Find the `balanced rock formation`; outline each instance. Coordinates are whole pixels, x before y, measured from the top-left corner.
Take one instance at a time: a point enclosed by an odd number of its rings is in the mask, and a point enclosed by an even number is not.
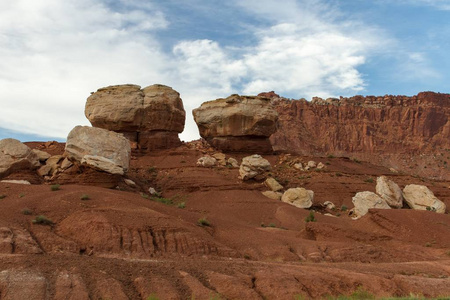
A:
[[[250,156],[244,157],[240,166],[239,172],[239,176],[243,181],[248,180],[253,178],[258,179],[264,178],[264,172],[271,170],[271,166],[269,161],[263,158],[259,154],[255,154]]]
[[[66,156],[71,160],[83,165],[87,165],[96,169],[112,174],[122,175],[128,170],[130,162],[131,150],[129,142],[123,135],[109,130],[99,128],[84,126],[77,126],[68,134],[65,150]]]
[[[182,101],[178,92],[167,86],[156,84],[142,89],[137,85],[119,85],[102,88],[90,96],[87,100],[85,108],[85,114],[92,126],[110,130],[124,134],[129,140],[143,150],[162,149],[176,147],[181,144],[178,135],[183,131],[185,122],[185,112]]]
[[[276,131],[276,125],[278,117],[278,113],[273,109],[270,99],[260,96],[241,96],[234,94],[225,99],[221,98],[216,100],[203,103],[199,108],[193,110],[193,115],[199,129],[200,135],[204,138],[213,146],[223,151],[235,151],[265,153],[272,152],[272,147],[268,138]]]
[[[444,94],[429,92],[422,92],[415,96],[356,96],[349,98],[342,97],[338,99],[332,98],[324,100],[319,98],[313,98],[312,102],[304,99],[294,100],[273,96],[272,102],[279,115],[277,132],[272,135],[270,139],[275,151],[291,152],[304,155],[323,156],[329,155],[353,157],[382,164],[389,168],[394,166],[398,170],[413,171],[423,176],[430,176],[450,179],[450,166],[445,149],[450,149],[450,94]]]
[[[281,200],[282,201],[297,207],[300,208],[308,208],[312,206],[314,198],[314,192],[311,190],[306,190],[305,188],[301,188],[297,187],[299,188],[291,188],[289,189],[282,195]]]
[[[445,213],[446,207],[445,203],[436,198],[433,192],[425,186],[421,185],[410,184],[405,187],[403,191],[405,201],[412,209],[421,210],[429,210],[434,211],[438,213]]]
[[[352,210],[354,216],[358,218],[363,216],[367,214],[369,209],[375,208],[378,209],[390,209],[390,207],[385,200],[378,195],[372,192],[367,191],[363,192],[358,192],[352,199],[354,206]]]
[[[403,207],[403,195],[402,191],[398,185],[394,181],[390,180],[385,176],[381,176],[377,178],[376,192],[379,196],[385,200],[390,207],[399,208]]]
[[[0,140],[0,177],[6,176],[15,171],[25,169],[35,169],[40,166],[39,158],[29,147],[17,140],[10,138]]]

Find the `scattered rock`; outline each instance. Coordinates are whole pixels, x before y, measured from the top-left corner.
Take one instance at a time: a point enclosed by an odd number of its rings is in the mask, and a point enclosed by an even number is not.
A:
[[[323,206],[326,208],[330,210],[334,210],[336,208],[334,203],[331,202],[331,201],[328,201],[324,202]]]
[[[49,165],[45,165],[41,166],[37,171],[37,174],[42,177],[51,175],[52,171],[52,167]]]
[[[294,166],[295,169],[302,171],[304,171],[304,169],[302,163],[295,163]]]
[[[308,161],[307,166],[306,164],[306,168],[311,169],[313,169],[317,167],[317,165],[315,161]]]
[[[231,166],[233,168],[238,168],[240,167],[238,161],[235,159],[231,157],[227,160],[227,164]]]
[[[396,173],[398,173],[398,169],[397,171],[396,169],[391,167],[390,169],[389,167],[390,172],[398,174]]]
[[[225,154],[221,153],[216,153],[212,155],[217,161],[219,165],[224,166],[226,166],[227,163]]]
[[[297,187],[299,188],[291,188],[286,191],[282,196],[281,201],[282,201],[300,208],[307,208],[311,207],[313,202],[314,196],[314,192],[311,190],[306,190],[305,188],[301,188]]]
[[[320,170],[325,168],[326,166],[321,162],[319,162],[316,167],[316,168]]]
[[[368,210],[373,208],[380,209],[390,209],[390,207],[385,200],[378,195],[372,192],[364,191],[365,192],[360,192],[355,195],[352,199],[354,205],[354,209],[352,211],[353,215],[357,218],[361,217],[367,214]]]
[[[212,167],[216,165],[217,161],[214,157],[209,156],[205,156],[198,159],[197,164],[198,166],[207,167]]]
[[[403,207],[403,194],[400,188],[396,183],[389,179],[385,176],[381,176],[377,178],[376,192],[379,196],[385,200],[390,207],[399,208]]]
[[[152,187],[151,186],[148,190],[149,194],[152,195],[156,195],[157,193],[157,191]]]
[[[0,140],[0,177],[6,176],[18,170],[29,169],[35,169],[40,166],[39,160],[37,155],[27,146],[19,141],[15,139],[8,138],[6,139]]]
[[[240,166],[239,173],[242,180],[246,180],[254,178],[259,179],[256,177],[264,177],[263,174],[267,171],[271,170],[271,166],[268,160],[264,159],[261,155],[255,154],[250,156],[244,157]]]
[[[264,181],[264,184],[273,191],[276,192],[282,190],[283,190],[283,186],[277,182],[274,178],[270,177]]]
[[[271,152],[272,148],[269,138],[276,130],[276,123],[278,118],[278,114],[272,107],[270,103],[270,99],[263,97],[253,97],[234,95],[228,96],[228,98],[205,102],[198,108],[193,110],[193,114],[201,135],[204,138],[213,146],[224,151],[236,151],[266,153]]]
[[[283,193],[272,191],[266,191],[262,192],[263,195],[271,199],[276,200],[281,200]]]
[[[4,183],[8,183],[19,184],[30,185],[31,183],[29,181],[25,180],[1,180],[0,182]]]
[[[71,167],[72,165],[73,167],[73,163],[67,158],[65,158],[62,162],[60,167],[61,167],[62,170],[65,170]]]
[[[81,164],[85,164],[100,170],[113,174],[123,175],[128,170],[130,161],[131,149],[128,140],[121,134],[110,131],[104,129],[85,126],[77,126],[69,133],[66,144],[65,151],[68,158]]]
[[[435,211],[438,213],[445,213],[446,206],[443,202],[436,198],[433,192],[425,186],[412,184],[406,186],[403,191],[404,198],[406,202],[412,209],[421,210],[430,210]]]
[[[136,183],[132,180],[130,179],[124,179],[125,184],[133,188],[137,187]]]
[[[90,96],[87,100],[85,110],[85,115],[93,126],[118,132],[123,133],[132,143],[136,143],[140,149],[148,150],[155,149],[162,149],[176,147],[181,144],[177,133],[183,132],[185,121],[185,112],[182,101],[178,92],[167,86],[156,84],[142,89],[137,85],[119,85],[102,88]]]
[[[30,150],[36,154],[38,158],[41,163],[46,161],[47,159],[51,157],[52,156],[48,153],[47,152],[36,149],[34,149]]]

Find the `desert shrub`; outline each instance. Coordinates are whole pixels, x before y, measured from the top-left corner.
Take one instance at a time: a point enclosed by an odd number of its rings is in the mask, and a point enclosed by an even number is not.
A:
[[[336,172],[335,175],[336,177],[340,177],[344,175],[343,174],[339,172]]]
[[[270,227],[274,228],[277,226],[273,223],[271,223],[267,226]]]
[[[209,221],[205,218],[207,217],[202,217],[204,218],[200,218],[197,222],[198,225],[201,226],[209,226],[211,225]]]
[[[310,222],[314,222],[318,221],[316,219],[313,211],[310,211],[309,215],[305,218],[305,222],[307,223]]]
[[[0,199],[4,199],[6,196],[7,195],[1,194],[0,197]]]
[[[330,154],[330,155],[327,156],[327,158],[334,158],[335,156]]]
[[[374,179],[370,177],[366,179],[365,178],[364,182],[371,183],[375,182],[374,181]]]
[[[345,205],[342,205],[341,207],[341,211],[347,211],[348,209],[349,208]]]
[[[22,214],[27,215],[31,215],[32,213],[33,212],[29,209],[27,208],[25,208],[22,210]]]
[[[159,300],[159,299],[156,295],[152,293],[153,294],[151,294],[145,299],[148,300]]]
[[[20,193],[19,196],[19,198],[21,198],[25,196],[25,193]]]
[[[89,195],[85,194],[83,194],[80,196],[80,200],[90,200],[90,199]]]
[[[39,215],[35,217],[36,218],[32,220],[32,223],[36,224],[45,225],[53,225],[54,223],[54,222],[46,217],[47,216],[41,215]]]
[[[50,187],[51,191],[56,191],[60,190],[60,185],[58,184],[54,184],[56,185],[51,185]]]
[[[178,203],[177,206],[178,208],[183,209],[187,206],[186,205],[185,202],[180,202],[182,203]]]

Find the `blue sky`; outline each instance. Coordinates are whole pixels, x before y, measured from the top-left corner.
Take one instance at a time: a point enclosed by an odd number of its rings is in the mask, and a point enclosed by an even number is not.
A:
[[[283,96],[296,99],[303,98],[338,96],[399,94],[414,95],[421,91],[450,92],[450,0],[286,0],[282,1],[268,0],[175,0],[155,1],[121,0],[16,0],[0,2],[0,138],[13,137],[23,140],[63,140],[75,125],[90,125],[84,116],[85,102],[90,93],[104,86],[129,83],[139,84],[143,87],[156,83],[166,84],[180,92],[187,114],[186,128],[181,137],[184,141],[198,138],[198,132],[190,111],[205,101],[227,96],[233,93],[250,94],[273,90]]]

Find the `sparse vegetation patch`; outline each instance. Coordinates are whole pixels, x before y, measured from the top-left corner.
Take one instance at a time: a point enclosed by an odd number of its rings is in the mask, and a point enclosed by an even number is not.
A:
[[[60,185],[58,184],[54,184],[56,185],[52,185],[50,186],[51,190],[52,191],[56,191],[60,190]]]
[[[32,223],[42,225],[53,225],[54,223],[54,222],[46,217],[47,216],[41,215],[39,215],[35,217],[36,218],[32,220]]]

